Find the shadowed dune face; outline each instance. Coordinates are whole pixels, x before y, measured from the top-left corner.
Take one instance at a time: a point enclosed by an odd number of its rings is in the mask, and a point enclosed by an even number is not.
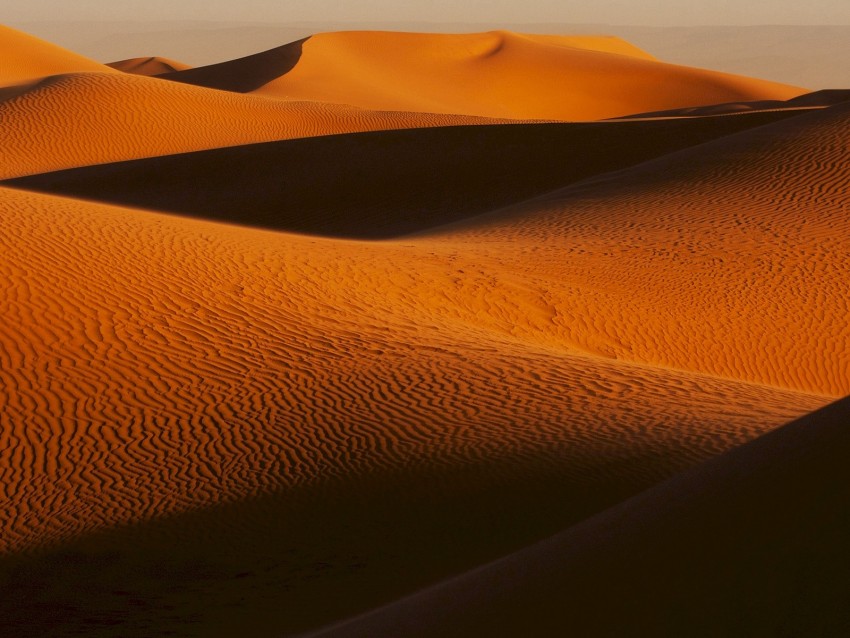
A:
[[[83,72],[111,72],[108,67],[34,37],[0,25],[0,87],[16,85],[34,81],[50,75]]]
[[[190,66],[170,59],[158,57],[142,57],[118,61],[107,64],[106,66],[123,72],[128,73],[146,76],[154,76],[177,71],[189,70]]]
[[[33,176],[6,182],[14,187],[276,229],[351,238],[385,238],[420,231],[502,207],[551,191],[586,177],[626,167],[663,154],[787,117],[783,112],[701,120],[612,123],[513,125],[437,128],[322,137],[177,155]]]
[[[850,585],[850,552],[845,541],[850,530],[850,518],[844,505],[850,494],[846,457],[850,452],[850,399],[843,400],[668,481],[549,540],[351,622],[310,636],[346,638],[386,635],[415,637],[494,636],[552,636],[568,630],[584,636],[650,635],[729,636],[780,635],[843,635],[850,627],[850,612],[842,595]]]
[[[204,67],[188,70],[179,70],[166,76],[167,79],[185,83],[234,92],[245,93],[254,91],[290,72],[298,63],[301,57],[303,45],[310,38],[306,38],[250,57],[221,63],[211,67]]]
[[[534,247],[505,253],[515,271],[536,279],[546,272],[557,272],[561,285],[579,291],[563,309],[569,326],[582,317],[593,317],[574,338],[592,350],[595,344],[609,356],[664,365],[841,396],[850,392],[850,369],[847,283],[850,279],[850,222],[847,186],[850,144],[850,105],[840,105],[720,139],[567,188],[518,207],[468,221],[434,234],[485,254],[499,253],[507,244]]]
[[[791,98],[805,92],[794,87],[658,62],[634,47],[613,38],[534,36],[499,31],[479,34],[452,35],[380,32],[343,32],[319,34],[305,40],[298,50],[283,47],[235,61],[163,76],[169,79],[220,88],[249,89],[258,77],[273,76],[279,69],[291,69],[255,88],[253,92],[274,97],[348,104],[375,110],[408,110],[521,119],[596,120],[643,112],[725,102]],[[236,78],[252,78],[249,83]]]

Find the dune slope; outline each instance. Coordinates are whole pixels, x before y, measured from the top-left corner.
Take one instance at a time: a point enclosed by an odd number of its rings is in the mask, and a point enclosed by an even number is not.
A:
[[[850,495],[846,458],[850,451],[850,399],[845,399],[683,474],[546,541],[347,624],[312,635],[342,638],[360,636],[547,636],[569,633],[585,636],[653,635],[668,636],[842,635],[850,630],[850,614],[842,594],[850,587],[850,549],[846,544],[850,520],[845,504]]]
[[[850,393],[850,328],[847,324],[850,274],[850,195],[846,187],[850,162],[850,104],[843,104],[692,147],[628,169],[595,178],[519,206],[432,232],[430,236],[455,241],[458,251],[484,259],[490,257],[562,300],[548,333],[602,355],[841,396]]]
[[[627,363],[539,346],[514,326],[545,325],[552,317],[544,291],[438,243],[367,243],[312,239],[171,217],[1,189],[3,228],[0,273],[9,286],[3,298],[0,355],[3,550],[0,620],[21,636],[121,627],[125,635],[151,635],[150,626],[196,636],[251,627],[260,632],[307,629],[365,609],[533,541],[689,466],[823,404],[824,397]]]
[[[623,123],[521,124],[422,129],[320,137],[197,152],[36,175],[6,182],[14,187],[276,229],[354,238],[385,238],[430,228],[499,208],[551,191],[586,177],[626,167],[662,154],[787,117],[787,112],[734,117]]]
[[[798,88],[764,81],[662,63],[618,39],[606,38],[525,35],[501,31],[473,34],[422,34],[372,31],[324,33],[243,59],[161,76],[179,82],[288,99],[299,99],[348,104],[376,110],[420,111],[521,119],[598,120],[636,113],[725,102],[791,98],[806,92]]]
[[[90,73],[53,76],[4,99],[0,94],[0,142],[4,150],[0,171],[0,177],[5,178],[73,167],[227,146],[346,132],[491,122],[478,118],[410,113],[373,112],[345,106],[275,100],[199,88],[116,71],[112,74]]]
[[[46,76],[67,73],[90,72],[108,73],[112,70],[101,64],[25,33],[0,25],[0,87],[16,85],[40,79]]]

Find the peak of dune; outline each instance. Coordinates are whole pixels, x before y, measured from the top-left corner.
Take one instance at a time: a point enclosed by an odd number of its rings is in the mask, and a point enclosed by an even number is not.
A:
[[[231,91],[252,92],[282,99],[299,99],[348,104],[373,109],[435,112],[521,119],[593,120],[644,112],[726,102],[792,98],[806,92],[796,87],[660,62],[619,38],[595,36],[540,36],[501,31],[467,34],[432,34],[372,31],[330,32],[238,60],[164,75],[167,79]]]
[[[139,57],[109,63],[105,66],[127,73],[148,76],[153,76],[173,72],[186,70],[192,67],[189,65],[166,58],[160,57]]]
[[[10,86],[24,83],[52,75],[81,72],[112,72],[106,66],[60,47],[19,31],[0,25],[0,86]]]
[[[850,399],[845,399],[796,421],[668,481],[550,539],[359,618],[310,636],[344,638],[399,634],[410,638],[474,636],[548,636],[569,633],[584,636],[710,636],[843,635],[850,626],[850,613],[843,595],[850,586],[850,549],[845,539],[850,532],[850,521],[845,504],[850,495],[850,474],[846,460],[850,450]]]

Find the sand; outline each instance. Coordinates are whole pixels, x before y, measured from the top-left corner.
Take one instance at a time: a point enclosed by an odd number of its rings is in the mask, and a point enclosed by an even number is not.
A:
[[[539,36],[498,31],[475,34],[426,34],[378,32],[342,32],[321,34],[247,58],[162,76],[177,81],[240,92],[249,92],[286,99],[301,99],[348,104],[376,110],[408,110],[521,119],[596,120],[643,112],[741,100],[790,99],[806,91],[795,87],[659,62],[639,49],[614,38]]]
[[[126,73],[148,76],[153,76],[176,71],[182,71],[191,68],[189,65],[166,58],[158,57],[143,57],[128,59],[110,63],[107,66]]]
[[[847,424],[850,414],[850,400],[845,399],[680,475],[539,544],[341,626],[311,635],[341,637],[389,635],[419,636],[550,636],[572,631],[584,636],[646,635],[733,636],[774,635],[840,635],[850,629],[850,616],[841,594],[850,584],[850,563],[844,546],[850,527],[850,518],[840,504],[848,498],[846,459],[850,446]]]
[[[108,67],[52,44],[13,29],[0,25],[0,87],[14,86],[55,74],[82,72],[111,72]]]
[[[227,65],[188,70],[180,82],[131,72],[157,70],[147,59],[110,69],[4,31],[3,42],[26,42],[37,73],[0,91],[0,177],[21,179],[0,183],[0,567],[0,633],[17,636],[416,635],[549,635],[566,631],[617,636],[644,628],[657,635],[770,635],[780,623],[804,635],[835,630],[847,617],[833,581],[847,575],[841,474],[847,402],[816,411],[850,393],[848,144],[850,107],[841,97],[666,65],[619,39],[535,37],[506,33],[449,36],[346,33],[316,35],[295,56],[291,45]],[[546,123],[494,118],[536,118],[555,102],[581,119],[644,114],[614,122]],[[564,85],[578,98],[566,101],[551,87]]]
[[[0,179],[81,166],[267,141],[359,131],[487,123],[493,120],[463,116],[370,111],[348,106],[296,101],[292,102],[206,89],[135,75],[114,72],[110,74],[87,73],[52,76],[5,97],[0,90],[0,141],[4,149],[4,160],[0,168]]]

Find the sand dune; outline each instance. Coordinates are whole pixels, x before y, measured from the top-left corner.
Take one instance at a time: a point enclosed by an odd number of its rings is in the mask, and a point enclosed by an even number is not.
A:
[[[522,119],[593,120],[644,112],[726,102],[792,98],[806,91],[795,87],[659,62],[642,51],[615,38],[537,36],[499,31],[475,34],[424,34],[381,32],[341,32],[320,34],[247,58],[162,76],[181,82],[239,92],[248,92],[275,97],[347,104],[375,110],[421,111]]]
[[[147,76],[154,76],[166,73],[185,70],[191,68],[189,65],[166,58],[158,57],[142,57],[123,60],[107,64],[107,66],[123,72]]]
[[[713,118],[643,122],[506,125],[436,128],[330,136],[211,150],[37,175],[6,183],[20,188],[289,231],[353,238],[385,238],[427,229],[505,206],[566,186],[583,178],[623,168],[663,154],[784,118],[795,113],[769,113],[730,118]]]
[[[824,402],[822,397],[541,347],[521,332],[552,321],[546,291],[438,243],[369,243],[311,239],[169,217],[2,189],[2,277],[11,284],[3,299],[0,362],[2,398],[4,552],[29,552],[43,545],[68,548],[42,563],[13,560],[3,568],[10,586],[2,614],[21,636],[55,625],[64,631],[121,610],[170,604],[189,615],[153,613],[160,625],[208,636],[210,627],[309,628],[366,608],[539,538],[707,456],[723,451]],[[308,525],[300,542],[281,523],[325,518],[328,501],[356,505],[348,532],[328,537]],[[452,542],[433,543],[404,558],[400,548],[415,543],[430,515]],[[165,567],[181,575],[176,587],[166,588],[154,574]],[[207,611],[184,601],[198,587],[209,592]],[[77,610],[56,620],[30,612],[57,606]],[[493,519],[510,520],[525,511],[525,525],[493,530]],[[60,567],[73,582],[89,582],[84,596],[55,575]],[[219,504],[208,516],[165,517]],[[260,588],[255,600],[233,609],[247,588]],[[83,536],[112,529],[118,536]],[[128,600],[112,591],[136,591]],[[286,575],[306,569],[304,580]]]
[[[550,297],[565,299],[547,332],[609,357],[708,372],[721,376],[842,396],[850,392],[850,331],[846,288],[850,275],[850,208],[846,186],[850,161],[850,104],[844,104],[729,136],[654,160],[624,171],[595,178],[512,209],[481,217],[432,234],[457,241],[457,250],[484,259],[495,255],[502,265],[550,290]],[[506,251],[505,246],[525,246]]]
[[[29,35],[0,25],[0,87],[17,85],[36,80],[46,76],[65,73],[90,72],[111,72],[108,67]]]
[[[850,585],[850,552],[845,541],[850,530],[850,517],[845,506],[850,494],[846,459],[850,449],[850,399],[846,399],[767,435],[658,486],[547,541],[342,626],[312,635],[340,637],[369,636],[549,636],[569,633],[583,636],[674,635],[703,636],[842,635],[850,630],[850,615],[843,594]]]
[[[309,102],[290,102],[217,91],[128,74],[114,72],[110,74],[89,73],[53,76],[4,99],[0,93],[0,142],[5,152],[0,167],[0,177],[5,178],[73,167],[250,143],[358,131],[485,123],[492,120],[460,116],[365,111],[358,108]]]
[[[850,562],[844,548],[847,399],[751,443],[745,444],[850,392],[850,106],[843,91],[803,94],[801,89],[666,64],[618,39],[492,33],[450,36],[354,32],[324,34],[230,63],[145,77],[175,62],[149,57],[102,66],[12,31],[1,31],[0,47],[0,178],[29,176],[0,186],[0,634],[13,636],[292,635],[355,618],[328,631],[342,635],[513,635],[590,634],[752,635],[837,633]],[[548,123],[496,118],[596,119],[639,114],[614,122]]]

